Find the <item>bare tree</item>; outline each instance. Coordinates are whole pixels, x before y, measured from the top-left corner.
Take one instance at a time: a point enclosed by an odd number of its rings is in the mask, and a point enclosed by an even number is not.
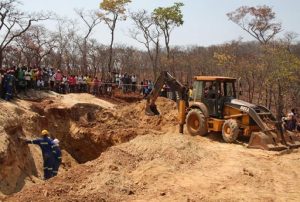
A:
[[[150,15],[148,15],[146,10],[143,10],[138,12],[130,14],[131,18],[133,21],[135,25],[136,29],[131,29],[130,31],[131,37],[140,43],[144,45],[147,50],[148,55],[150,59],[152,66],[154,78],[155,79],[157,78],[158,66],[159,59],[160,45],[160,37],[162,33],[161,32],[158,26]],[[152,51],[153,47],[154,45],[154,51]]]
[[[283,45],[284,44],[285,44],[288,51],[291,53],[291,47],[293,43],[294,41],[295,43],[295,39],[300,35],[294,32],[286,32],[284,35]]]
[[[2,67],[3,57],[3,52],[8,45],[13,42],[14,39],[21,36],[23,34],[30,28],[33,22],[37,22],[42,20],[46,20],[50,18],[52,14],[48,13],[44,14],[40,13],[27,14],[19,10],[17,7],[20,3],[16,0],[2,0],[0,3],[0,33],[1,37],[0,44],[0,67]]]
[[[93,29],[101,22],[101,19],[97,12],[98,11],[92,10],[86,11],[82,9],[75,9],[76,14],[77,14],[84,23],[87,28],[83,38],[83,42],[82,46],[79,46],[80,50],[82,54],[82,61],[81,72],[83,73],[87,73],[88,66],[87,61],[88,50],[87,47],[88,39],[91,34]]]

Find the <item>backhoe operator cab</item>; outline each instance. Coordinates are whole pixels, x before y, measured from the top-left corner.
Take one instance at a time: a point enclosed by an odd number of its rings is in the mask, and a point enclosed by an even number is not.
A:
[[[236,93],[235,84],[236,80],[235,78],[225,77],[202,76],[194,76],[193,91],[191,101],[196,103],[197,102],[201,102],[206,105],[208,112],[209,116],[217,118],[223,118],[223,112],[224,102],[231,100],[236,98]]]

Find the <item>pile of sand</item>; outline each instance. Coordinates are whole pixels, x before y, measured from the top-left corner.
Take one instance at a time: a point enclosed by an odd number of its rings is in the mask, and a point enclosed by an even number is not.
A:
[[[140,136],[127,143],[112,147],[102,154],[98,159],[73,168],[68,172],[64,173],[48,182],[27,188],[12,197],[7,201],[47,201],[51,200],[56,201],[181,201],[242,200],[251,201],[256,200],[271,201],[278,200],[283,201],[292,200],[296,201],[300,200],[298,189],[300,182],[300,172],[298,168],[300,164],[298,152],[282,156],[275,152],[269,152],[258,150],[251,150],[239,145],[227,144],[212,141],[198,137],[183,136],[179,134],[169,133],[162,135],[148,135]]]

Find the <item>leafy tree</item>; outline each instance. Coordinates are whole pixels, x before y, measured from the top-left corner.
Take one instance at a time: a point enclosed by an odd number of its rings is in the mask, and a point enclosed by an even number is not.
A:
[[[183,3],[177,2],[179,3],[174,3],[174,5],[169,7],[159,7],[155,9],[154,10],[152,14],[153,18],[160,29],[161,29],[164,36],[167,53],[167,58],[169,61],[170,57],[170,45],[169,47],[171,33],[175,27],[178,27],[184,24],[182,11],[181,9],[184,5]],[[174,69],[170,70],[175,74]]]
[[[276,17],[275,11],[274,13],[271,8],[265,5],[261,6],[253,7],[243,6],[239,8],[234,11],[227,14],[228,18],[239,26],[253,37],[261,44],[265,46],[263,49],[264,54],[266,57],[268,53],[267,49],[269,48],[267,46],[270,42],[278,33],[282,31],[281,23],[275,21]],[[266,89],[265,98],[265,104],[270,110],[272,103],[273,92],[271,84],[265,83],[267,85]],[[265,66],[265,72],[270,72],[272,68],[271,63],[267,63],[263,62],[262,66]]]
[[[105,23],[109,28],[111,32],[111,39],[109,53],[108,71],[111,72],[113,64],[113,50],[114,36],[116,25],[118,20],[126,20],[127,16],[126,15],[126,6],[132,1],[130,0],[103,0],[100,4],[100,10],[99,16],[103,19]]]
[[[273,12],[271,8],[265,5],[264,6],[260,6],[254,7],[243,6],[239,8],[234,11],[227,14],[228,18],[239,26],[262,44],[267,44],[270,40],[274,38],[275,35],[282,31],[281,24],[281,23],[275,21],[276,16],[275,12]]]
[[[272,71],[268,75],[267,79],[270,85],[273,89],[276,107],[277,114],[277,118],[281,118],[283,112],[285,100],[285,96],[287,96],[292,87],[296,89],[299,84],[299,78],[297,74],[300,70],[300,59],[288,51],[283,44],[276,44],[272,47],[269,47],[267,51],[270,54],[267,54],[265,59],[270,61],[268,62],[272,64]]]

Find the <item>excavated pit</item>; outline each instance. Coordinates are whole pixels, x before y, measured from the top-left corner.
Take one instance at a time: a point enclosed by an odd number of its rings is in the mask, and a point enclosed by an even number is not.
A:
[[[104,109],[96,105],[90,104],[77,104],[70,108],[57,107],[53,106],[44,108],[40,107],[36,104],[31,108],[45,118],[41,120],[40,129],[48,129],[50,133],[52,138],[56,138],[60,140],[60,145],[70,154],[80,163],[95,159],[101,154],[101,152],[111,145],[111,143],[106,141],[98,141],[95,137],[96,134],[88,128],[96,123],[96,114]]]
[[[102,152],[113,145],[131,140],[132,139],[137,136],[137,132],[129,128],[133,126],[129,124],[119,124],[123,122],[120,117],[116,116],[109,110],[103,108],[97,105],[84,103],[76,104],[70,108],[65,108],[58,106],[47,106],[46,108],[42,108],[44,103],[41,103],[39,107],[38,104],[33,105],[33,110],[40,114],[42,118],[41,120],[40,129],[45,128],[49,130],[52,138],[59,138],[61,147],[67,151],[79,163],[84,163],[99,157]],[[126,129],[120,128],[126,125],[130,127]]]
[[[175,125],[176,120],[175,113],[164,118],[160,117],[155,117],[149,118],[144,115],[145,103],[143,101],[125,106],[117,106],[113,109],[103,107],[99,105],[90,103],[78,103],[68,107],[58,105],[54,100],[44,100],[43,102],[35,103],[31,106],[31,109],[40,115],[39,126],[40,124],[39,131],[45,128],[49,130],[53,138],[57,138],[61,141],[61,146],[80,163],[84,163],[95,159],[99,157],[101,153],[111,146],[129,141],[139,135],[144,135],[154,128],[159,129],[167,122],[163,120],[170,118],[170,116]],[[171,113],[176,111],[176,104],[171,102],[168,110],[164,111],[164,113]]]
[[[38,137],[41,130],[48,129],[52,138],[58,138],[63,152],[63,160],[60,172],[66,171],[78,164],[82,164],[97,158],[105,151],[112,146],[130,141],[139,135],[154,134],[160,134],[170,126],[176,123],[176,104],[172,102],[166,104],[166,100],[158,101],[158,105],[164,106],[163,116],[153,117],[148,117],[144,115],[145,105],[145,101],[140,101],[133,104],[123,104],[118,106],[96,99],[90,95],[85,94],[81,95],[54,96],[37,100],[25,101],[18,101],[15,103],[1,103],[4,113],[0,114],[0,122],[3,127],[0,127],[0,198],[6,195],[10,195],[23,189],[24,186],[42,182],[42,159],[40,150],[38,146],[24,144],[17,137],[25,137],[28,139],[33,139]]]

